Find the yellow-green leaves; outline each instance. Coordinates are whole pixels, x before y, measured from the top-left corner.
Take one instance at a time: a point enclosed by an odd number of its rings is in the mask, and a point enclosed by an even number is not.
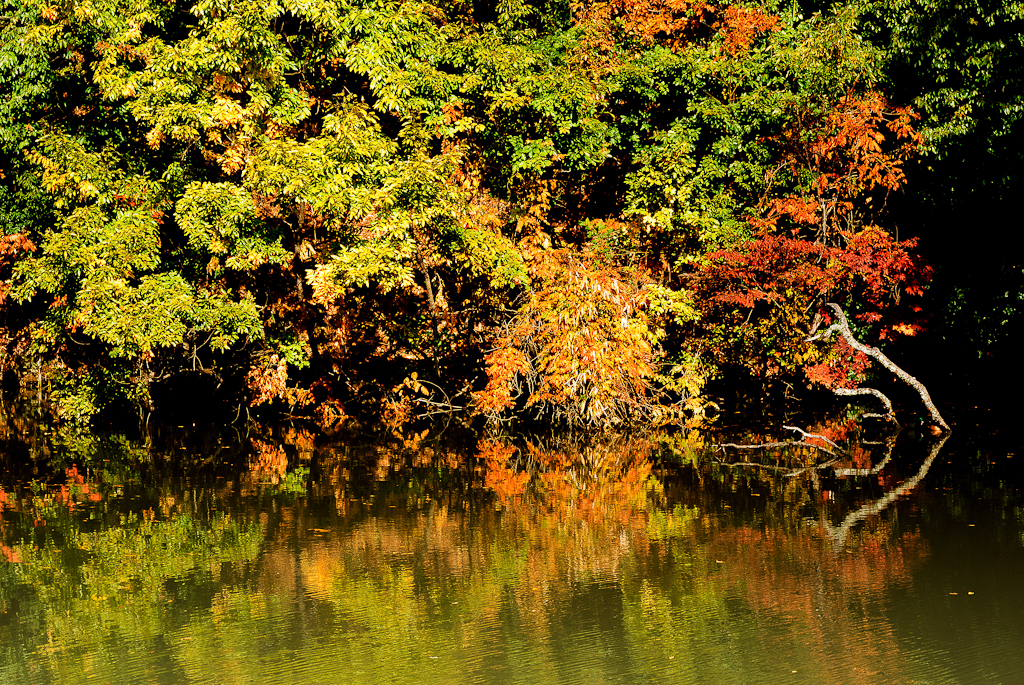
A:
[[[292,255],[281,246],[281,235],[274,236],[259,219],[251,193],[240,187],[229,183],[194,183],[187,187],[184,196],[176,203],[176,219],[193,247],[224,260],[224,265],[231,269],[242,270],[254,269],[264,264],[284,264],[291,260]]]

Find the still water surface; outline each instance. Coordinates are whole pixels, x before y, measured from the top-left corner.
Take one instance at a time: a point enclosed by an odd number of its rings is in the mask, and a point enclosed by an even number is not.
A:
[[[297,428],[236,432],[162,430],[143,441],[85,436],[66,438],[8,420],[0,467],[0,683],[757,683],[1024,683],[1024,478],[1017,453],[956,436],[944,442],[905,433],[894,441],[860,434],[839,420],[814,427],[842,445],[838,460],[818,448],[714,449],[714,443],[794,439],[782,433],[662,438],[622,437],[598,441],[482,439],[454,445],[415,435],[374,440],[316,436]]]

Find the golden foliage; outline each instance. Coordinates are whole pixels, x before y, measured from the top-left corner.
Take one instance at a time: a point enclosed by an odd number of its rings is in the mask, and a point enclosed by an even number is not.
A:
[[[524,249],[535,287],[487,357],[488,386],[475,395],[477,409],[492,415],[513,407],[517,400],[572,425],[607,426],[638,417],[653,419],[663,416],[656,384],[659,354],[654,346],[661,334],[649,311],[648,280],[640,269],[611,266],[592,253],[561,249],[535,249],[527,244]]]

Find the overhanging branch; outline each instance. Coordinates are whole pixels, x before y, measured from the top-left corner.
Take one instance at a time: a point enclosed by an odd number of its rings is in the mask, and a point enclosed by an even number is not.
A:
[[[826,303],[828,307],[834,312],[838,320],[822,333],[807,338],[813,340],[820,338],[829,339],[835,332],[839,332],[850,347],[876,360],[884,367],[917,391],[930,414],[932,420],[946,431],[950,431],[949,426],[940,415],[924,385],[893,362],[878,348],[865,345],[856,339],[851,331],[845,314],[839,305],[834,303]],[[869,394],[882,395],[877,390],[872,393],[869,389]],[[886,398],[887,407],[891,411],[891,406]]]

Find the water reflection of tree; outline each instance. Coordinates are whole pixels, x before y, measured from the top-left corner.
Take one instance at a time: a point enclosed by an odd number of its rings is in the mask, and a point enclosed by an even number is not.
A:
[[[2,600],[10,607],[31,587],[36,625],[53,635],[96,634],[96,639],[77,643],[83,653],[92,653],[97,673],[116,677],[123,653],[100,638],[116,633],[162,650],[195,679],[256,682],[275,658],[298,660],[320,675],[340,672],[384,673],[401,682],[497,681],[514,670],[520,680],[554,681],[567,658],[586,658],[597,675],[665,679],[667,666],[692,675],[684,680],[715,680],[714,664],[732,663],[745,653],[778,654],[779,661],[822,672],[824,681],[863,682],[901,662],[889,623],[866,608],[894,583],[907,583],[928,549],[916,532],[899,530],[892,517],[874,516],[852,528],[839,555],[821,521],[841,520],[808,471],[790,479],[776,472],[677,462],[664,454],[666,440],[640,436],[552,440],[481,440],[469,451],[451,448],[425,435],[396,436],[376,444],[330,443],[300,432],[266,431],[250,436],[252,447],[234,475],[209,484],[193,483],[188,497],[234,508],[234,517],[184,517],[180,505],[100,528],[104,553],[88,530],[85,493],[68,485],[76,509],[50,488],[47,518],[65,517],[69,540],[45,552],[22,545],[22,563],[0,565]],[[310,465],[307,488],[288,497],[272,497],[301,463]],[[22,522],[39,516],[44,503],[15,498],[13,511]],[[186,621],[167,599],[203,595]],[[129,558],[147,581],[122,581],[132,572],[102,565]],[[851,454],[838,468],[871,468],[872,453]],[[853,654],[849,634],[872,630],[871,647]],[[49,662],[57,679],[77,680],[60,661],[66,652]],[[58,587],[78,588],[74,597],[46,595]],[[185,495],[165,484],[158,501]],[[93,545],[77,562],[65,552]],[[438,655],[446,665],[426,661]]]
[[[902,483],[886,492],[882,497],[870,502],[847,514],[839,525],[833,526],[826,521],[823,526],[827,534],[832,540],[836,550],[842,550],[852,529],[855,525],[871,516],[878,515],[887,508],[901,496],[913,490],[927,474],[931,466],[948,438],[948,433],[932,441],[927,455],[917,472]],[[851,469],[846,470],[844,475],[873,475],[882,469],[869,468],[855,471]]]
[[[905,660],[891,626],[874,606],[890,588],[912,584],[914,570],[928,555],[928,546],[919,531],[899,526],[898,516],[883,517],[881,513],[920,484],[945,443],[947,435],[931,442],[915,473],[899,483],[884,474],[891,467],[895,435],[869,444],[858,442],[856,432],[847,424],[819,426],[813,432],[830,439],[846,439],[846,443],[830,445],[841,457],[822,458],[815,445],[807,445],[806,433],[799,441],[772,445],[762,464],[750,460],[732,461],[722,466],[728,480],[738,467],[763,487],[762,496],[768,500],[757,517],[717,530],[709,547],[721,562],[719,574],[728,588],[741,595],[756,613],[801,625],[806,649],[823,667],[820,682],[876,682],[880,678],[902,677]],[[801,519],[772,516],[773,508],[789,508],[795,499],[803,504]],[[875,479],[887,487],[866,499],[850,495],[861,488],[853,483],[873,484]],[[857,650],[847,649],[848,637],[870,629],[873,639],[857,643]],[[841,674],[832,665],[845,664]]]
[[[751,520],[715,516],[701,503],[701,487],[714,487],[715,475],[707,471],[689,494],[690,502],[671,502],[652,462],[653,441],[636,438],[595,445],[480,441],[473,466],[461,467],[483,477],[465,485],[492,492],[493,500],[466,497],[456,504],[432,496],[431,505],[355,522],[351,535],[319,540],[304,551],[303,566],[311,584],[353,616],[363,616],[367,632],[421,632],[441,614],[457,623],[461,648],[494,649],[495,629],[513,615],[530,644],[557,644],[555,615],[571,606],[574,591],[608,584],[618,588],[623,636],[637,664],[651,664],[672,655],[696,670],[713,649],[701,641],[731,619],[730,597],[739,597],[758,623],[784,617],[788,632],[809,643],[806,653],[788,655],[794,663],[819,669],[825,681],[867,682],[904,664],[891,628],[882,618],[866,615],[864,606],[896,583],[907,583],[928,549],[916,531],[897,531],[889,520],[870,521],[840,556],[815,520],[793,512],[814,499],[814,485],[790,480],[771,491],[788,514],[774,515],[764,508]],[[848,647],[848,637],[867,628],[874,630],[872,647],[837,660],[837,652]],[[375,605],[397,601],[416,618],[400,625],[372,610]],[[841,468],[865,467],[867,451],[850,458]],[[718,658],[730,650],[750,649],[737,640],[718,647]],[[776,649],[757,633],[743,637],[762,641],[763,653]],[[388,456],[391,471],[402,458],[394,452]]]

